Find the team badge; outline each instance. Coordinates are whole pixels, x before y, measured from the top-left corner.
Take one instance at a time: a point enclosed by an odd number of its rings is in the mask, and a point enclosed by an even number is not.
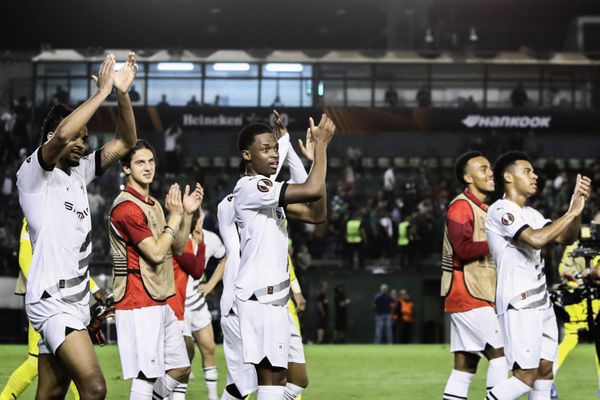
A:
[[[501,220],[502,224],[506,226],[510,226],[514,221],[515,218],[514,217],[511,213],[506,213],[502,216]]]
[[[233,200],[233,196],[231,195],[227,197],[227,201],[231,202]]]
[[[265,193],[268,192],[273,185],[272,181],[268,179],[264,178],[265,179],[260,179],[257,183],[257,189],[261,192]]]

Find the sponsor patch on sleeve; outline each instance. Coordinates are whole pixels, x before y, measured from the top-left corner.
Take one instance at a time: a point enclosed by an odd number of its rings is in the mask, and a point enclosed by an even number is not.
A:
[[[260,179],[257,183],[257,189],[261,192],[265,193],[269,191],[273,185],[273,183],[271,180],[264,178],[262,179]]]
[[[510,213],[506,213],[501,217],[501,221],[503,225],[508,226],[512,225],[515,219],[513,215]]]

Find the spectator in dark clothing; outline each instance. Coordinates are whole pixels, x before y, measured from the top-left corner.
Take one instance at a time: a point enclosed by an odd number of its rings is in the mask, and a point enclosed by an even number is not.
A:
[[[328,327],[328,318],[329,312],[327,296],[327,282],[322,282],[320,286],[320,293],[317,299],[318,316],[317,325],[317,344],[323,344],[325,341],[326,332]]]
[[[393,342],[392,333],[392,308],[394,304],[394,300],[389,293],[389,288],[387,284],[382,284],[380,288],[380,292],[375,296],[373,305],[375,312],[375,328],[374,343],[379,344],[382,342],[382,335],[385,330],[386,337],[388,345]]]
[[[129,93],[130,98],[131,102],[135,102],[133,103],[140,101],[141,97],[139,92],[136,89],[135,85],[133,85],[130,90]]]
[[[334,334],[333,339],[334,343],[346,343],[345,335],[347,327],[347,307],[351,301],[346,297],[344,285],[338,284],[335,288],[335,298],[334,296],[335,303],[334,307],[335,311],[335,319]]]
[[[527,93],[524,88],[522,83],[518,83],[516,87],[512,90],[511,97],[512,106],[516,108],[525,106],[528,101],[528,97]]]
[[[385,103],[390,107],[394,108],[398,106],[399,97],[398,93],[394,88],[392,84],[391,83],[385,93],[384,98]]]
[[[63,104],[68,105],[69,103],[69,93],[61,86],[56,86],[56,91],[52,98],[53,102],[53,104]]]
[[[427,86],[424,84],[422,84],[416,95],[416,99],[419,107],[424,108],[430,107],[431,105],[431,93]]]

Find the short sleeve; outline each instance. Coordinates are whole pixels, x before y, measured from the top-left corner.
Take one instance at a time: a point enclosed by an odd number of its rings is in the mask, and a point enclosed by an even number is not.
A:
[[[552,220],[544,217],[540,212],[532,208],[530,208],[534,216],[536,226],[532,228],[539,229],[540,229],[552,223]]]
[[[218,259],[219,259],[223,258],[226,254],[226,250],[223,243],[219,237],[217,235],[216,240],[216,248],[214,252],[214,257]]]
[[[504,237],[517,240],[520,234],[529,226],[525,220],[523,209],[516,204],[510,201],[502,201],[494,204],[488,211],[488,221],[490,230]]]
[[[17,173],[17,187],[21,192],[29,194],[41,193],[45,190],[46,184],[54,166],[49,166],[45,164],[42,158],[41,152],[42,146],[32,153],[22,164]]]
[[[277,182],[263,176],[256,176],[241,182],[235,192],[235,201],[241,209],[256,209],[271,208],[283,206],[284,202],[286,183]]]
[[[86,183],[86,185],[93,181],[97,176],[101,175],[100,160],[101,155],[100,151],[95,151],[81,158],[79,166],[76,167],[77,169],[84,179]]]
[[[111,218],[110,220],[112,227],[116,229],[120,235],[124,237],[125,241],[133,245],[136,245],[140,242],[148,237],[152,236],[152,232],[147,224],[145,215],[141,209],[131,201],[125,201],[114,208],[111,213]]]

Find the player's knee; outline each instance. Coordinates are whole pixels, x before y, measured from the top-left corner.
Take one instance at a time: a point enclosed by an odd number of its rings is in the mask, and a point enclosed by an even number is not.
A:
[[[51,388],[46,387],[42,388],[38,387],[36,395],[36,400],[55,400],[64,399],[67,393],[68,389],[68,381],[65,385],[58,385]]]
[[[93,379],[86,379],[81,391],[80,395],[82,398],[94,400],[102,400],[106,398],[107,390],[105,381],[103,377],[98,377]]]
[[[169,375],[174,379],[179,382],[184,382],[188,379],[191,372],[191,366],[187,366],[189,367],[176,368],[169,371]]]
[[[537,374],[537,378],[535,379],[544,380],[552,380],[554,377],[551,365],[549,368],[544,366],[539,368]]]
[[[210,341],[212,342],[201,344],[200,348],[203,356],[214,356],[216,351],[216,345],[214,341]]]

